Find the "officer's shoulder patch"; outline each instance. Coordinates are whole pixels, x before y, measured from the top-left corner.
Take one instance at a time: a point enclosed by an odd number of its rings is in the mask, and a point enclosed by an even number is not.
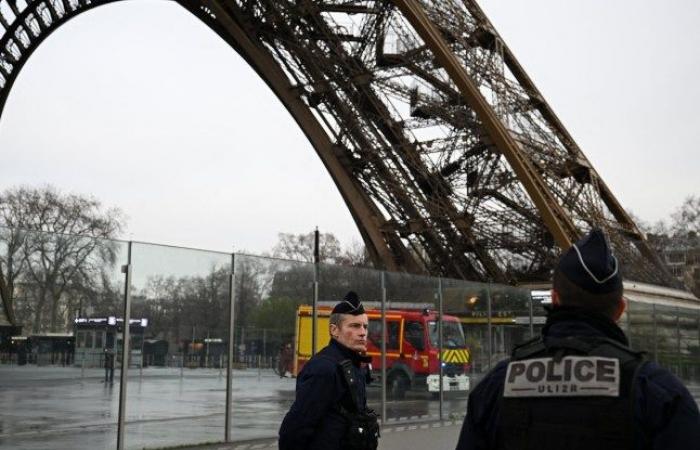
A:
[[[508,365],[504,387],[503,397],[554,397],[599,396],[618,397],[620,393],[620,383],[621,373],[619,360],[614,358],[587,356],[567,356],[558,361],[553,358],[542,358],[512,361]]]

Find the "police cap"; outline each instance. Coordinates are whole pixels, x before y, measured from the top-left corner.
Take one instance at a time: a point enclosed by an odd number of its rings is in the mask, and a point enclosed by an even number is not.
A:
[[[612,253],[608,242],[602,230],[594,228],[585,236],[574,244],[560,259],[557,269],[574,284],[584,290],[593,294],[607,294],[622,288],[622,277],[619,271],[618,261]]]
[[[331,314],[341,314],[360,315],[365,313],[364,307],[357,294],[353,291],[349,291],[344,297],[342,301],[337,304],[333,309]]]

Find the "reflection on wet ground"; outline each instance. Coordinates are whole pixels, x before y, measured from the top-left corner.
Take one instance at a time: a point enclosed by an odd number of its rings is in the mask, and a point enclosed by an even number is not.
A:
[[[111,449],[115,448],[119,390],[117,371],[114,386],[103,383],[104,370],[63,367],[0,366],[0,402],[3,406],[0,418],[0,449],[35,450],[50,447],[54,449]],[[126,448],[149,448],[222,441],[224,434],[225,375],[217,369],[191,369],[150,368],[130,371],[127,398]],[[234,371],[232,433],[235,440],[245,441],[276,436],[279,424],[294,398],[295,379],[279,378],[270,371]],[[405,400],[387,402],[388,422],[411,420],[415,421],[437,419],[439,414],[439,404],[428,392],[408,392]],[[443,417],[462,417],[466,407],[466,393],[446,393],[443,409]],[[370,408],[380,411],[380,388],[369,389]]]
[[[0,366],[0,449],[26,450],[53,449],[115,449],[118,409],[119,384],[110,385],[103,383],[104,372],[99,369],[81,369],[68,367]],[[152,448],[222,441],[224,434],[225,375],[217,369],[191,369],[150,368],[130,371],[127,400],[126,448]],[[232,433],[235,441],[248,441],[275,437],[279,424],[294,398],[295,379],[280,378],[269,371],[234,371]],[[393,425],[439,419],[439,402],[428,392],[410,391],[404,400],[387,402],[387,424]],[[444,395],[443,419],[461,420],[466,410],[466,393],[452,393]],[[380,412],[380,389],[375,386],[368,390],[370,407]],[[700,383],[688,387],[700,403]]]

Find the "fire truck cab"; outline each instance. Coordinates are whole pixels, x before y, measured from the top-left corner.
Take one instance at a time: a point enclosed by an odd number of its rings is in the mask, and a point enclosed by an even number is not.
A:
[[[438,313],[428,309],[401,309],[386,310],[386,369],[388,394],[396,399],[402,399],[408,389],[426,389],[433,393],[439,392],[439,364],[443,365],[443,391],[467,391],[469,387],[470,352],[466,345],[462,327],[457,317],[443,314],[443,349],[440,355],[439,346]],[[298,308],[295,347],[295,375],[299,373],[306,361],[311,358],[312,307],[303,305]],[[381,312],[377,309],[366,309],[369,320],[368,331],[368,348],[367,355],[372,357],[372,369],[375,376],[381,376],[382,361],[381,354],[382,331]],[[317,351],[329,344],[328,324],[331,307],[322,306],[317,308]]]

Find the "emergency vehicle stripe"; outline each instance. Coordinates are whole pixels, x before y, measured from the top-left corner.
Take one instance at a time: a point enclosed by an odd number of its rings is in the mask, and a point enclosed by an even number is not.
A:
[[[462,349],[457,349],[455,350],[444,350],[442,354],[442,361],[449,363],[459,363],[461,364],[469,362],[469,354],[468,350]]]

